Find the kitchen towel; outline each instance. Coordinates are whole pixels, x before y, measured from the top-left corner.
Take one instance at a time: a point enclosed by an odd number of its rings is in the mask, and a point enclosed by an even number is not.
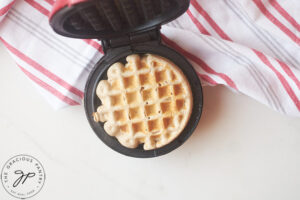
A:
[[[292,116],[300,116],[300,40],[299,36],[300,26],[300,0],[192,0],[188,11],[178,19],[162,26],[162,38],[164,43],[184,55],[193,65],[203,83],[212,86],[222,84],[235,91],[247,95],[277,111]],[[90,71],[103,55],[100,41],[89,39],[84,40],[62,37],[53,32],[49,24],[48,17],[55,0],[0,0],[0,40],[6,47],[18,66],[31,81],[36,85],[38,90],[55,109],[81,104],[84,93],[84,86]]]

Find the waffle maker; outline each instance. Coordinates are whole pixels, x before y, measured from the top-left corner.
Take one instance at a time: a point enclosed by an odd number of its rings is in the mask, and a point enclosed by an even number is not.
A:
[[[168,153],[182,145],[191,135],[197,126],[201,116],[203,103],[202,89],[201,84],[197,75],[190,63],[185,58],[185,57],[174,50],[162,44],[160,32],[161,25],[171,21],[183,14],[189,7],[190,0],[57,0],[50,15],[50,24],[56,33],[68,37],[86,39],[97,39],[101,40],[104,54],[100,61],[96,64],[90,74],[85,87],[84,106],[87,118],[92,128],[96,134],[107,146],[120,153],[128,156],[142,158],[156,157]],[[102,103],[96,95],[96,88],[101,79],[107,79],[107,71],[110,66],[117,62],[121,62],[126,63],[125,59],[128,55],[135,54],[145,54],[147,53],[155,54],[167,58],[177,65],[185,75],[189,81],[193,95],[193,109],[189,120],[185,128],[177,138],[166,146],[153,150],[144,150],[142,145],[134,149],[130,149],[121,145],[116,138],[109,136],[104,130],[103,123],[96,123],[93,119],[93,114]]]

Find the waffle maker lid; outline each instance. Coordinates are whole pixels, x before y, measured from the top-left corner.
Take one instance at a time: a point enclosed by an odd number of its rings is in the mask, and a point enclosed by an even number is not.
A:
[[[175,19],[184,13],[188,8],[190,0],[57,0],[50,15],[50,24],[56,33],[64,36],[76,38],[94,38],[102,40],[116,38],[133,33],[143,32],[155,29],[160,27],[160,25],[167,23]]]

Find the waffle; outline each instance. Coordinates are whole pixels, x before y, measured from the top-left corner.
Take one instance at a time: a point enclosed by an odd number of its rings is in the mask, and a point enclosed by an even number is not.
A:
[[[104,122],[104,130],[111,136],[115,136],[123,146],[130,148],[135,148],[144,143],[144,150],[151,150],[162,147],[171,142],[181,133],[189,120],[192,108],[192,95],[189,83],[184,75],[178,67],[167,59],[151,54],[146,54],[141,57],[138,55],[131,55],[126,58],[127,62],[125,66],[121,63],[114,63],[107,71],[108,80],[101,80],[97,87],[96,92],[102,103],[93,115],[95,122]]]

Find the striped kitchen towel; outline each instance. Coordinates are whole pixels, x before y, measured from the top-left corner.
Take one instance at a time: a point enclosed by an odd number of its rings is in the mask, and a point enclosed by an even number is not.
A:
[[[277,111],[292,116],[300,116],[300,40],[299,36],[300,26],[300,0],[191,0],[190,8],[183,16],[162,27],[162,36],[164,43],[175,49],[186,57],[193,65],[203,83],[214,86],[220,84],[251,97]],[[48,19],[54,0],[0,0],[0,39],[7,48],[17,65],[24,73],[37,87],[40,92],[51,105],[57,109],[71,105],[79,105],[82,101],[84,86],[90,71],[103,54],[99,41],[65,38],[54,33],[49,25]]]

